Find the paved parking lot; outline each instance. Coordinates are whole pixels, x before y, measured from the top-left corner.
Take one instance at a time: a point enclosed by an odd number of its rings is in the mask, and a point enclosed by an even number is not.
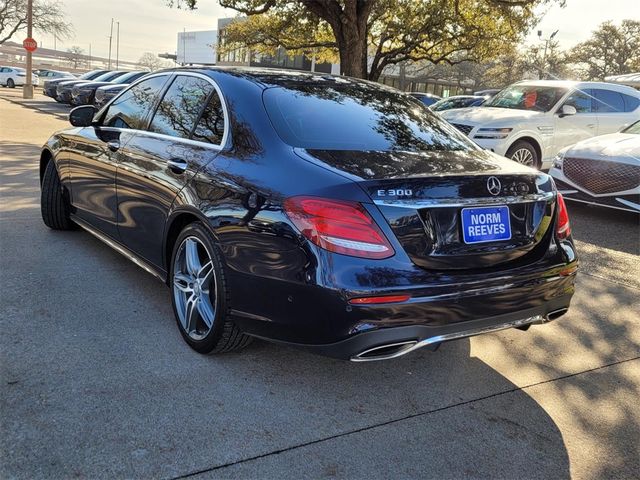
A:
[[[168,288],[85,232],[53,232],[42,224],[39,211],[38,150],[52,131],[66,127],[61,106],[41,97],[23,107],[16,93],[1,89],[0,96],[0,478],[18,478],[424,478],[637,478],[640,471],[640,261],[640,232],[637,215],[568,205],[582,262],[577,291],[569,314],[554,323],[524,332],[514,330],[445,344],[436,352],[421,351],[396,361],[361,364],[343,362],[257,341],[243,353],[212,357],[198,356],[184,344],[172,318]]]

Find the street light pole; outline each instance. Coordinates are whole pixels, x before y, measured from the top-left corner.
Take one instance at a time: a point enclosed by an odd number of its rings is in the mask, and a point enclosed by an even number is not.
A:
[[[119,33],[119,29],[120,23],[121,22],[117,21],[117,32],[116,51],[116,70],[118,69],[119,65],[119,37],[120,39]]]
[[[23,87],[23,99],[32,99],[34,92],[32,81],[32,52],[27,49],[27,63],[26,76],[27,76],[25,85]],[[27,36],[29,39],[32,38],[32,16],[33,4],[32,0],[28,0],[27,5]]]
[[[542,30],[538,30],[538,36],[540,40],[545,42],[545,46],[543,56],[542,62],[542,66],[539,71],[539,79],[543,78],[545,72],[546,64],[547,52],[549,44],[559,31],[559,30],[554,31],[547,39],[542,39]]]
[[[114,20],[112,17],[111,22],[111,26],[109,40],[109,47],[108,66],[109,71],[111,68],[111,58],[112,46],[113,26]]]

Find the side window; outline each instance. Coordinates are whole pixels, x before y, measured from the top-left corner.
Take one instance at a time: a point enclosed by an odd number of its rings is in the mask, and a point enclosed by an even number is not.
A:
[[[622,94],[625,106],[625,112],[632,112],[636,110],[640,104],[640,99],[637,98],[629,95],[623,94]]]
[[[192,138],[195,140],[207,142],[216,145],[221,145],[223,137],[225,125],[224,113],[221,101],[217,91],[213,91],[210,99],[198,122]]]
[[[203,79],[184,75],[178,75],[169,88],[159,105],[148,129],[153,132],[185,138],[189,138],[206,100],[210,93],[214,88],[209,82]]]
[[[162,87],[167,79],[166,75],[151,78],[138,84],[126,91],[123,95],[110,105],[104,117],[102,124],[105,126],[134,129],[144,129],[147,114]]]
[[[626,111],[622,94],[614,91],[601,89],[594,89],[594,100],[596,112],[601,113],[618,113]]]
[[[591,90],[576,90],[567,99],[564,104],[566,105],[575,106],[577,113],[592,113],[592,96]]]

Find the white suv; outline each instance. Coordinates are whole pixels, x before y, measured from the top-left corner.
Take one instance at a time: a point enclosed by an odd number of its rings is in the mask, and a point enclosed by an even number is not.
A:
[[[482,147],[521,163],[541,169],[548,169],[559,150],[587,138],[616,132],[640,119],[640,92],[630,87],[607,83],[589,82],[551,81],[524,81],[509,86],[479,107],[443,111],[440,115]]]
[[[2,66],[0,69],[0,85],[11,88],[14,88],[15,86],[24,85],[26,82],[26,70],[22,68],[18,67],[10,67]],[[39,84],[39,80],[38,75],[32,74],[32,85],[36,86]]]

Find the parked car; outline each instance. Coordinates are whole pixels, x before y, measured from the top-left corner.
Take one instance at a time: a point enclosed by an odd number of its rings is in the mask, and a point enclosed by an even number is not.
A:
[[[46,80],[43,85],[43,92],[45,95],[55,99],[57,95],[57,85],[63,82],[72,81],[85,81],[94,79],[103,74],[109,71],[107,70],[93,70],[71,80],[67,78],[59,78],[51,80]]]
[[[525,165],[546,169],[550,167],[553,159],[560,149],[590,137],[616,132],[640,118],[640,92],[630,87],[598,82],[539,81],[518,82],[503,90],[479,108],[444,111],[440,115],[481,146]]]
[[[44,146],[40,159],[43,221],[50,228],[64,230],[79,225],[169,285],[176,322],[187,344],[200,353],[223,352],[244,347],[255,336],[354,361],[386,360],[440,342],[512,327],[522,328],[556,319],[567,311],[574,289],[577,260],[566,209],[551,177],[482,149],[409,96],[363,80],[289,71],[194,67],[155,72],[137,81],[97,114],[94,106],[78,106],[69,113],[73,128],[55,133]]]
[[[438,96],[430,93],[412,92],[409,94],[421,101],[424,105],[429,106],[433,104],[441,99],[442,98]]]
[[[79,80],[60,82],[56,87],[56,100],[62,103],[70,104],[72,99],[72,89],[77,85],[83,84],[89,82],[86,80]],[[90,81],[103,82],[108,82],[126,73],[123,71],[108,71]]]
[[[40,80],[44,81],[63,78],[68,80],[77,78],[72,72],[53,70],[41,69],[37,71],[37,75],[39,76]]]
[[[553,166],[549,173],[553,176],[557,186],[567,200],[640,213],[640,120],[620,132],[601,136],[586,140],[561,150],[554,160]]]
[[[113,98],[121,92],[126,89],[128,85],[117,85],[113,85],[103,86],[98,88],[95,93],[94,98],[93,105],[97,107],[98,109],[101,108],[109,102]]]
[[[25,85],[27,79],[26,70],[23,68],[2,66],[0,69],[0,85],[10,88],[15,88],[16,86]],[[32,85],[36,86],[39,85],[39,78],[36,74],[32,74]]]
[[[95,96],[96,90],[100,87],[104,86],[123,85],[127,85],[150,72],[144,71],[134,71],[132,72],[127,72],[110,81],[96,81],[98,80],[73,85],[72,92],[71,104],[75,106],[88,104],[92,104]]]
[[[485,97],[490,98],[494,96],[502,90],[500,89],[484,89],[486,90],[482,90],[474,92],[473,95]]]
[[[442,99],[436,102],[429,107],[433,111],[440,111],[478,106],[485,102],[489,97],[470,95],[456,95],[458,96],[453,96]]]

